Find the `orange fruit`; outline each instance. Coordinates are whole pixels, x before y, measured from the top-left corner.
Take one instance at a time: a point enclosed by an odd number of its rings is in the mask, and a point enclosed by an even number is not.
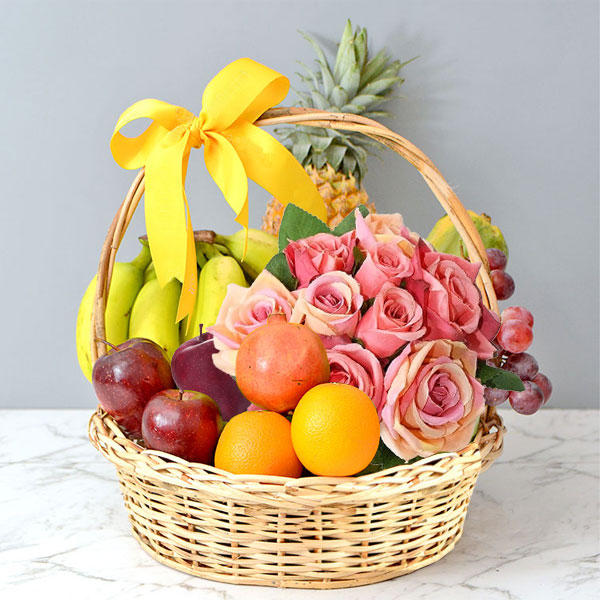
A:
[[[304,466],[312,473],[323,476],[346,476],[353,475],[365,468],[374,457],[379,444],[380,434],[379,419],[374,405],[368,395],[354,386],[338,383],[326,383],[314,387],[301,398],[293,414],[291,428],[292,443],[298,457]]]
[[[234,416],[224,427],[216,448],[214,461],[215,467],[237,474],[275,475],[289,477],[300,477],[303,468],[292,446],[290,422],[282,415],[269,411],[247,411]]]

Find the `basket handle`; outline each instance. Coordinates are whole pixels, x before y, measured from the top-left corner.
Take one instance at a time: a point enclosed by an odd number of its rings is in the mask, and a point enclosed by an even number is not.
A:
[[[290,124],[342,130],[361,133],[379,142],[404,158],[417,169],[455,226],[468,252],[470,261],[483,263],[476,282],[482,294],[484,304],[498,314],[498,306],[492,283],[484,244],[467,211],[439,171],[427,156],[412,143],[376,121],[358,115],[321,111],[316,109],[279,107],[267,111],[254,123],[259,126]],[[116,253],[144,192],[144,168],[136,176],[109,229],[102,248],[98,269],[98,280],[94,302],[91,339],[105,339],[105,310]],[[106,345],[92,341],[92,362],[106,353]]]

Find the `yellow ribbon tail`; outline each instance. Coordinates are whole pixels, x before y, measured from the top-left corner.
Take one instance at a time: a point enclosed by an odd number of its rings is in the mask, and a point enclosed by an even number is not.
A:
[[[178,322],[187,316],[192,314],[195,306],[197,291],[197,284],[198,280],[197,276],[196,257],[194,234],[190,214],[189,207],[184,191],[184,197],[186,206],[187,220],[186,234],[187,236],[187,246],[184,278],[182,285],[181,293],[177,311],[176,321]],[[190,317],[186,322],[185,333],[186,335],[192,320]]]
[[[189,157],[187,145],[188,130],[177,128],[168,134],[149,156],[146,163],[145,218],[149,243],[158,281],[161,287],[165,285],[174,277],[184,283],[186,274],[188,249],[187,202],[184,192],[184,169]]]
[[[247,207],[248,197],[248,186],[247,175],[243,164],[232,145],[225,136],[212,132],[207,137],[204,147],[204,157],[207,169],[236,215],[236,220],[244,227],[248,227],[248,211]]]
[[[327,213],[325,203],[318,190],[303,167],[287,149],[267,132],[250,123],[242,122],[224,132],[240,158],[249,177],[268,191],[284,205],[292,203],[312,214],[327,223]]]

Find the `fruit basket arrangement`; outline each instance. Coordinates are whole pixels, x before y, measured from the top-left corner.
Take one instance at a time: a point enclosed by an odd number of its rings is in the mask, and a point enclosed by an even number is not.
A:
[[[111,146],[118,163],[128,168],[141,168],[112,223],[103,246],[98,271],[81,304],[77,329],[80,362],[101,401],[88,426],[91,443],[115,465],[134,536],[148,553],[166,565],[194,575],[230,583],[313,588],[351,587],[384,580],[422,568],[448,554],[460,537],[475,481],[502,452],[504,426],[494,407],[508,398],[517,412],[532,414],[549,398],[550,385],[528,353],[533,319],[527,310],[510,306],[500,320],[495,289],[508,298],[512,281],[505,271],[507,249],[485,218],[467,212],[432,162],[416,146],[377,122],[362,115],[311,107],[271,108],[286,96],[287,79],[246,58],[228,65],[206,88],[200,117],[159,101],[141,101],[120,118]],[[407,229],[399,214],[377,216],[364,198],[332,216],[302,165],[260,126],[290,124],[338,139],[360,135],[389,148],[416,167],[447,214],[426,239]],[[278,236],[245,228],[233,236],[220,236],[209,230],[193,231],[182,180],[191,148],[203,145],[208,168],[243,226],[248,226],[246,174],[275,194],[267,227],[277,221]],[[130,263],[115,263],[115,255],[140,200],[145,194],[147,234],[139,257]],[[150,116],[154,123],[139,138],[126,138],[117,132],[130,119]],[[347,28],[338,55],[351,41],[358,50],[367,42]],[[316,168],[337,169],[334,152]],[[370,64],[357,52],[363,73]],[[377,74],[390,73],[384,60]]]

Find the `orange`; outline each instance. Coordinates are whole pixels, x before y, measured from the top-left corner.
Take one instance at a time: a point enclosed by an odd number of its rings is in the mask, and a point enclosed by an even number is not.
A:
[[[214,463],[216,467],[232,473],[241,474],[275,475],[289,477],[300,477],[303,468],[292,446],[290,422],[282,415],[269,411],[247,411],[234,416],[224,427],[216,447]]]
[[[368,395],[354,386],[338,383],[326,383],[314,387],[301,398],[292,417],[291,432],[293,447],[303,465],[312,473],[323,476],[346,476],[353,475],[365,468],[374,457],[379,444],[380,432],[379,419],[374,405]]]

